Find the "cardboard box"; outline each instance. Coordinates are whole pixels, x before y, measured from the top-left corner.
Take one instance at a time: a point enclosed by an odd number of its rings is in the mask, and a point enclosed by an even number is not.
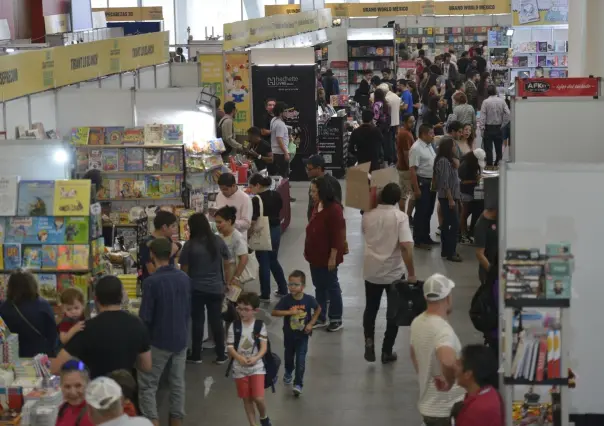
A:
[[[364,211],[368,211],[376,207],[377,203],[377,196],[380,190],[389,183],[399,183],[399,178],[398,171],[394,168],[390,167],[373,171],[369,176],[370,162],[358,165],[354,167],[348,168],[346,178],[346,189],[345,206],[359,209]]]

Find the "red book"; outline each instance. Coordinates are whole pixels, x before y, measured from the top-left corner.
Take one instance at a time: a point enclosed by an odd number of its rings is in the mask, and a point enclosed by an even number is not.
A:
[[[540,338],[537,366],[536,377],[536,381],[543,381],[544,377],[545,362],[546,358],[547,348],[547,343],[546,338]]]

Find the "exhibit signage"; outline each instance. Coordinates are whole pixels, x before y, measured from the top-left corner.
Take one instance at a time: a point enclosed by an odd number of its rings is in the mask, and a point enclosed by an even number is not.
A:
[[[536,0],[522,1],[514,0],[512,5],[513,25],[517,26],[522,25],[532,26],[545,25],[553,25],[568,24],[568,8],[569,0],[552,0],[545,2],[537,2]]]
[[[534,97],[594,97],[599,95],[599,90],[600,78],[540,78],[516,79],[518,90],[518,96],[523,98]]]
[[[252,125],[252,111],[250,99],[251,95],[250,87],[249,64],[249,57],[248,53],[226,53],[224,63],[224,77],[225,79],[223,104],[228,101],[233,101],[236,105],[237,111],[234,120],[235,134],[242,136],[247,135],[247,131]]]
[[[201,87],[209,87],[214,90],[217,97],[222,101],[224,98],[224,71],[223,54],[198,54],[198,61],[201,67],[200,79]]]
[[[107,22],[134,21],[146,21],[163,20],[163,10],[161,6],[155,6],[153,7],[135,7],[113,8],[93,8],[92,11],[101,11],[105,13]]]

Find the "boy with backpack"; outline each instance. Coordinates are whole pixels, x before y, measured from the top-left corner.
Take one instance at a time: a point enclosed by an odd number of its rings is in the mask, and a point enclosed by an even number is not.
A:
[[[237,309],[240,319],[232,323],[228,330],[227,343],[228,352],[232,360],[227,371],[227,375],[231,371],[236,383],[238,395],[243,401],[244,407],[250,426],[256,426],[256,407],[259,413],[261,426],[272,426],[267,413],[265,398],[266,376],[276,374],[273,355],[270,351],[266,327],[263,322],[255,318],[261,301],[256,293],[241,293],[237,302]],[[267,362],[267,355],[271,358],[272,362]]]
[[[272,316],[283,317],[284,321],[283,327],[285,352],[284,356],[285,370],[283,381],[286,385],[292,384],[292,375],[294,371],[294,358],[295,360],[295,377],[293,381],[293,395],[298,396],[302,395],[303,381],[309,337],[321,313],[321,308],[314,297],[304,293],[306,277],[302,271],[295,270],[288,276],[288,284],[289,294],[280,299],[272,312]]]

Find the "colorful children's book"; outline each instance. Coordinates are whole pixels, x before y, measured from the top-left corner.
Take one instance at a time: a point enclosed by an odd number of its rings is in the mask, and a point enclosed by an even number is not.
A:
[[[66,289],[74,286],[74,275],[70,274],[58,274],[57,277],[57,290],[59,294]]]
[[[102,211],[100,203],[96,203],[91,205],[90,210],[90,237],[93,239],[102,236]]]
[[[18,186],[19,178],[16,176],[11,176],[7,177],[0,177],[0,216],[15,216],[17,212]]]
[[[58,246],[54,245],[42,245],[42,269],[53,270],[57,269],[58,253]]]
[[[160,198],[161,195],[160,190],[160,184],[159,180],[160,176],[154,175],[146,175],[145,179],[147,198]]]
[[[120,190],[120,194],[121,198],[135,198],[134,195],[134,184],[135,180],[132,178],[123,178],[119,180]]]
[[[38,270],[42,268],[42,250],[40,246],[23,246],[22,261],[22,268],[33,269]]]
[[[8,219],[5,241],[9,243],[36,243],[36,225],[34,222],[34,218],[30,217],[13,217]]]
[[[144,171],[161,171],[161,149],[147,148],[144,151]]]
[[[46,299],[51,302],[56,302],[60,297],[57,287],[57,276],[54,274],[36,274],[36,278],[37,278],[40,296]]]
[[[88,168],[91,169],[102,170],[103,168],[103,151],[99,149],[92,149],[90,150],[89,151],[89,159]]]
[[[53,214],[54,206],[54,181],[42,180],[37,181],[19,181],[17,214],[20,216],[48,216]]]
[[[83,173],[87,171],[88,169],[89,160],[89,156],[88,149],[84,149],[80,148],[76,150],[76,171],[79,173]]]
[[[107,127],[104,129],[105,145],[121,145],[124,131],[124,127]]]
[[[21,254],[21,244],[15,243],[4,243],[4,270],[10,271],[21,268],[22,259]]]
[[[4,243],[6,234],[6,225],[7,221],[4,217],[0,217],[0,244]]]
[[[124,130],[124,132],[122,140],[122,144],[133,145],[138,145],[143,144],[144,140],[144,128],[130,128]]]
[[[0,244],[0,269],[4,269],[4,251],[3,246],[4,245]],[[3,300],[3,298],[0,298],[0,300]]]
[[[163,144],[183,144],[183,125],[179,124],[177,125],[163,125]]]
[[[75,275],[73,279],[74,285],[74,287],[80,289],[84,296],[84,299],[86,303],[89,299],[89,291],[90,287],[89,285],[91,277],[91,275],[89,274],[83,274],[78,275]]]
[[[116,149],[106,149],[102,150],[102,165],[104,171],[118,171],[119,161],[119,156],[117,147]]]
[[[89,214],[91,193],[91,180],[58,180],[55,182],[54,213],[55,216],[80,216]]]
[[[77,244],[87,244],[89,241],[89,217],[67,217],[65,225],[65,239],[66,243]]]
[[[58,251],[57,262],[57,270],[68,270],[72,269],[71,260],[71,246],[67,245],[60,245],[56,247]]]
[[[146,185],[144,180],[135,180],[133,186],[133,198],[144,198],[147,196],[146,193]]]
[[[144,144],[149,145],[161,144],[163,136],[163,126],[160,124],[151,124],[149,125],[145,125],[144,132]]]
[[[143,171],[143,148],[130,148],[126,150],[126,171]]]
[[[182,153],[180,150],[176,150],[164,149],[162,152],[162,171],[167,172],[176,172],[182,170]]]
[[[176,192],[175,180],[175,176],[160,176],[159,182],[160,190],[160,197],[174,197]]]
[[[89,127],[78,127],[76,128],[72,128],[71,137],[71,141],[73,145],[86,145],[88,144],[90,129]]]
[[[71,248],[71,268],[74,270],[85,270],[89,269],[90,245],[72,245]]]
[[[126,171],[126,150],[122,149],[118,149],[118,171]]]
[[[37,217],[35,223],[35,231],[36,243],[41,244],[65,244],[65,218],[61,217],[54,217],[50,216],[48,217]]]
[[[103,145],[105,140],[104,132],[104,128],[102,127],[90,127],[88,142],[89,145]]]

